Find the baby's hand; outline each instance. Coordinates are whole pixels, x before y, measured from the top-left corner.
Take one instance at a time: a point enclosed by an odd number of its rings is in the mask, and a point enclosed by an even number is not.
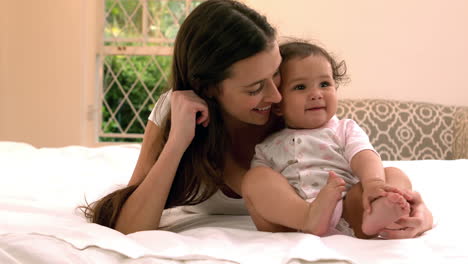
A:
[[[389,193],[391,192],[400,194],[408,200],[407,194],[401,190],[395,187],[391,186],[387,184],[382,180],[376,180],[370,181],[363,183],[363,194],[362,199],[364,211],[371,214],[371,208],[370,204],[374,201],[381,197],[385,197]]]

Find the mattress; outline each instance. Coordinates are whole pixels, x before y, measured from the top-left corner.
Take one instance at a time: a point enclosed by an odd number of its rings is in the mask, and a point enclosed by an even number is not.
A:
[[[464,225],[468,217],[466,196],[468,183],[468,160],[440,160],[384,161],[384,165],[399,167],[409,175],[416,191],[420,192],[435,218],[435,227],[418,238],[399,240],[364,240],[342,235],[323,237],[300,233],[273,233],[257,231],[249,216],[211,215],[187,213],[177,208],[166,210],[161,220],[162,230],[145,231],[124,235],[112,229],[87,222],[77,207],[86,201],[93,201],[113,190],[125,186],[131,175],[139,153],[140,145],[134,144],[89,148],[78,146],[58,148],[38,148],[22,142],[0,142],[0,263],[197,263],[353,263],[357,264],[412,263],[468,263],[467,231]]]

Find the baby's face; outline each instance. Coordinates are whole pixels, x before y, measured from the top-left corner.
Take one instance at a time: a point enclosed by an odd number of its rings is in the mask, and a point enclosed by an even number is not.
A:
[[[325,57],[320,55],[312,55],[304,58],[294,58],[283,63],[280,68],[281,76],[282,80],[280,90],[283,97],[278,109],[276,109],[276,113],[283,116],[289,128],[308,128],[306,129],[318,128],[324,125],[335,115],[337,108],[337,98],[335,82],[333,78],[331,65]]]

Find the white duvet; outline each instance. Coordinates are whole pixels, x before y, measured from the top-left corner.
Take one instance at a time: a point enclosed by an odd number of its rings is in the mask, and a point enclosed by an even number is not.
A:
[[[466,192],[468,184],[468,160],[440,161],[409,161],[385,162],[385,166],[398,166],[410,175],[415,189],[421,192],[426,202],[433,212],[437,221],[435,228],[419,238],[403,240],[363,240],[339,235],[321,238],[312,235],[297,233],[274,233],[258,232],[248,216],[230,216],[187,214],[177,209],[167,210],[163,217],[164,230],[139,232],[128,235],[98,225],[87,223],[75,206],[84,203],[84,197],[92,201],[114,189],[126,184],[131,174],[139,152],[139,145],[114,146],[95,148],[87,148],[75,146],[51,149],[47,148],[37,149],[25,143],[0,142],[0,263],[193,263],[373,263],[468,263],[468,249],[466,224],[468,217]]]

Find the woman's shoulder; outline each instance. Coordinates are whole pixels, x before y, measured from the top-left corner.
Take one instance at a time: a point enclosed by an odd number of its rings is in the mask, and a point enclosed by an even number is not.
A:
[[[171,90],[170,90],[161,94],[158,99],[154,106],[152,111],[149,116],[148,119],[149,120],[156,124],[156,125],[161,126],[162,123],[164,119],[169,112],[170,108],[170,98],[172,93]]]

